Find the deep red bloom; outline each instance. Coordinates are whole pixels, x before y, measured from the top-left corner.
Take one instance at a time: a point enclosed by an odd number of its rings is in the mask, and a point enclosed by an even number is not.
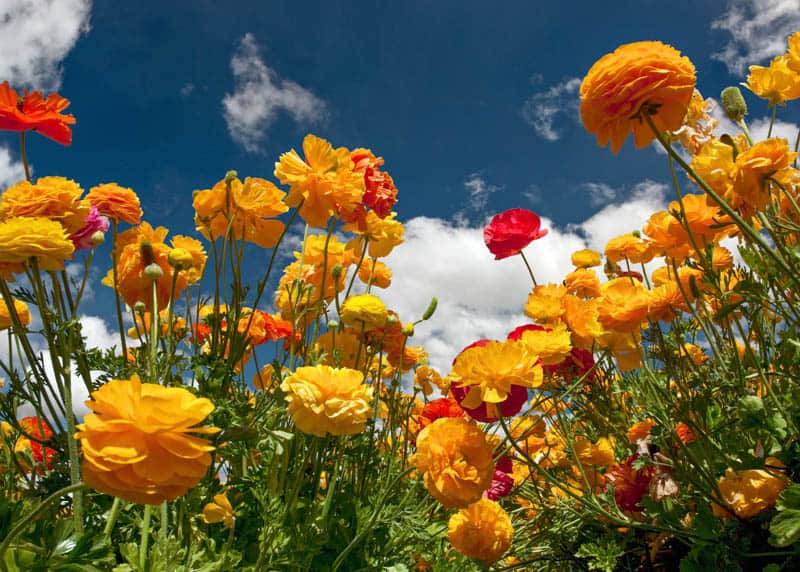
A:
[[[484,492],[483,496],[491,500],[496,501],[501,498],[508,496],[513,488],[514,480],[510,473],[512,472],[511,461],[509,457],[503,457],[497,461],[492,481],[488,489]],[[508,459],[508,463],[501,463],[504,459]]]
[[[70,125],[75,124],[77,120],[71,115],[66,115],[59,113],[69,106],[70,101],[57,94],[50,94],[45,100],[40,92],[26,92],[21,98],[15,90],[11,89],[7,81],[0,85],[0,130],[6,130],[22,132],[29,130],[33,130],[63,145],[71,145],[72,135]]]
[[[643,282],[643,278],[642,274],[636,271],[625,271],[617,273],[617,277],[627,277],[635,279],[639,281],[639,282]]]
[[[418,426],[420,431],[438,419],[448,417],[464,417],[466,414],[456,400],[449,397],[432,400],[426,404],[417,419]]]
[[[551,328],[546,328],[537,324],[525,324],[517,327],[508,334],[507,339],[515,341],[521,340],[524,333],[528,331],[551,331]]]
[[[32,457],[35,463],[40,464],[44,463],[47,469],[52,469],[53,459],[58,451],[48,447],[43,447],[39,441],[49,441],[53,436],[52,430],[44,419],[40,419],[35,416],[30,416],[19,420],[19,425],[25,434],[30,435],[31,439],[23,435],[25,444],[29,444]],[[18,441],[15,449],[22,444]]]
[[[377,157],[368,149],[359,148],[351,151],[351,158],[354,163],[354,171],[364,171],[365,192],[362,201],[365,206],[370,208],[382,219],[386,218],[391,212],[397,201],[397,191],[392,178],[389,174],[379,169],[384,163],[383,158]]]
[[[647,466],[639,470],[633,468],[634,461],[640,457],[637,453],[629,457],[624,462],[613,465],[605,474],[608,482],[613,484],[615,500],[620,509],[628,511],[636,511],[641,510],[640,501],[648,492],[651,480],[655,474],[655,467]]]
[[[549,230],[540,228],[540,217],[531,211],[520,208],[514,208],[494,216],[484,230],[484,240],[487,247],[497,260],[509,257],[518,254],[531,242],[546,235]]]

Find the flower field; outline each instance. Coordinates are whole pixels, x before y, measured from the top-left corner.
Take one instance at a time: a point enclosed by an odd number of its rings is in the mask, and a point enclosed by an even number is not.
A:
[[[194,236],[173,235],[148,223],[136,192],[115,181],[88,188],[66,176],[30,176],[25,137],[42,136],[67,146],[79,124],[61,95],[18,91],[0,84],[0,129],[17,132],[26,176],[0,194],[0,480],[0,571],[354,571],[585,570],[620,571],[797,570],[800,566],[800,176],[797,139],[752,139],[741,88],[728,87],[720,104],[737,131],[723,133],[698,89],[695,65],[675,48],[652,40],[624,45],[598,59],[581,81],[580,115],[587,132],[614,154],[631,138],[636,147],[658,146],[675,194],[667,210],[653,213],[641,229],[610,239],[603,253],[580,249],[570,257],[574,269],[557,283],[539,282],[527,255],[548,232],[537,214],[519,207],[496,214],[484,228],[485,246],[496,259],[517,258],[530,275],[530,294],[519,302],[519,325],[503,339],[477,339],[455,356],[447,372],[431,367],[414,331],[437,326],[437,298],[415,315],[399,315],[380,298],[393,279],[385,258],[405,240],[390,163],[367,148],[346,149],[312,134],[276,158],[273,173],[228,174],[193,194]],[[768,67],[751,66],[744,85],[775,117],[800,96],[800,31]],[[82,328],[86,292],[96,285],[113,291],[116,346],[105,351],[90,345]],[[75,387],[86,388],[89,414],[75,416]],[[64,264],[78,262],[84,271],[76,276]]]

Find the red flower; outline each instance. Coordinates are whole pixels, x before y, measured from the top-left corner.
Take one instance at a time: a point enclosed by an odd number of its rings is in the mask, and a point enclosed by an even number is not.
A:
[[[69,106],[69,101],[57,94],[50,94],[45,100],[40,92],[27,92],[21,97],[12,89],[7,82],[0,84],[0,130],[6,130],[23,132],[29,130],[33,130],[63,145],[71,145],[72,135],[69,125],[77,123],[73,115],[62,115],[60,112]]]
[[[371,208],[379,218],[384,219],[389,215],[397,201],[397,191],[392,178],[388,173],[382,171],[378,168],[383,165],[384,161],[381,157],[376,158],[371,150],[361,148],[351,151],[351,158],[354,163],[354,171],[364,171],[365,192],[362,201],[365,206]]]
[[[497,459],[493,479],[488,489],[484,492],[483,497],[495,501],[507,496],[511,493],[515,482],[511,476],[513,469],[511,457],[504,456]]]
[[[466,415],[464,410],[461,407],[454,399],[448,397],[433,400],[426,404],[417,419],[418,426],[420,431],[440,418],[449,417],[463,417]]]
[[[44,464],[48,470],[52,469],[53,459],[56,455],[57,451],[48,447],[43,447],[40,441],[49,441],[53,436],[52,431],[46,421],[34,416],[30,416],[19,420],[20,427],[26,435],[30,435],[30,439],[24,435],[18,439],[15,445],[15,453],[29,448],[34,462],[38,465]]]
[[[484,230],[484,240],[487,247],[497,260],[509,257],[518,254],[531,242],[546,235],[548,230],[540,228],[541,221],[538,215],[526,209],[514,208],[494,216]]]
[[[640,502],[649,489],[651,479],[655,474],[655,467],[650,465],[638,470],[633,467],[633,463],[640,457],[637,453],[629,457],[622,463],[618,463],[612,466],[605,475],[609,483],[613,483],[615,500],[620,509],[627,511],[638,511],[642,509]]]

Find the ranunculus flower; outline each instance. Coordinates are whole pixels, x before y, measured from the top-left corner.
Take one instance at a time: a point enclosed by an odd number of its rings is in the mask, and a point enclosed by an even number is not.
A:
[[[92,187],[84,200],[97,207],[100,213],[113,220],[134,225],[141,223],[142,211],[139,199],[135,192],[129,188],[122,187],[116,183],[107,183]]]
[[[514,532],[509,515],[503,509],[499,504],[489,499],[481,499],[451,516],[448,523],[448,539],[455,549],[466,556],[488,564],[495,562],[510,548]]]
[[[417,441],[417,451],[409,461],[423,477],[426,488],[430,494],[448,508],[464,507],[478,500],[491,483],[494,472],[494,462],[492,456],[492,450],[480,428],[463,417],[439,418],[420,432]]]
[[[20,97],[15,90],[11,89],[7,81],[0,84],[0,130],[7,130],[21,132],[32,130],[63,145],[70,145],[72,138],[71,125],[77,122],[72,115],[60,114],[69,105],[70,101],[53,92],[45,99],[40,91],[26,92]]]
[[[388,315],[387,309],[382,300],[376,296],[369,294],[361,294],[348,297],[341,306],[340,318],[343,323],[358,329],[362,327],[366,330],[382,327],[386,322]]]
[[[234,525],[235,515],[231,504],[224,492],[213,497],[214,502],[206,504],[203,510],[202,517],[205,523],[210,524],[222,522],[225,528],[232,528]]]
[[[295,424],[300,431],[317,436],[355,434],[364,430],[368,419],[372,414],[372,403],[373,387],[363,384],[364,376],[360,371],[347,368],[334,368],[324,365],[300,367],[282,382],[281,389],[287,394],[286,399],[289,403],[288,410]]]
[[[549,230],[540,228],[541,221],[538,215],[526,209],[514,208],[495,215],[490,222],[484,229],[484,240],[487,247],[497,260],[502,259],[518,254],[533,241],[543,237],[547,234]]]
[[[14,299],[13,302],[14,308],[23,326],[28,326],[31,322],[31,314],[28,306],[23,300]],[[13,323],[10,310],[5,300],[0,300],[0,331],[11,327]]]
[[[643,148],[656,138],[649,125],[639,115],[643,107],[648,107],[647,113],[651,113],[654,124],[659,131],[675,131],[681,126],[693,94],[696,81],[695,68],[689,59],[672,47],[657,41],[645,41],[622,45],[612,53],[604,56],[593,65],[582,82],[580,93],[581,103],[580,110],[583,123],[588,133],[596,133],[598,144],[604,148],[610,141],[612,153],[617,153],[629,134],[633,132],[636,148]]]
[[[775,504],[780,494],[789,483],[788,479],[777,470],[771,471],[763,469],[757,470],[744,470],[738,471],[728,468],[724,476],[719,480],[718,485],[720,493],[727,506],[712,505],[713,512],[718,516],[725,517],[730,516],[727,511],[731,509],[739,518],[750,518],[769,508]],[[775,459],[767,459],[767,463],[778,467],[781,463]]]
[[[130,379],[112,380],[92,393],[92,399],[85,404],[95,412],[86,415],[75,436],[81,443],[83,454],[82,473],[86,484],[94,489],[139,504],[159,504],[164,501],[170,501],[184,494],[204,476],[211,462],[209,452],[215,449],[207,440],[190,434],[212,434],[220,430],[214,427],[198,427],[215,408],[207,398],[198,398],[186,389],[142,382],[135,374]]]
[[[58,451],[48,447],[44,447],[39,441],[49,441],[53,436],[52,431],[48,424],[45,420],[35,416],[30,416],[19,420],[19,425],[24,432],[32,438],[22,435],[16,440],[14,447],[14,452],[19,453],[29,451],[34,462],[39,465],[44,465],[48,470],[52,468],[53,460]],[[23,461],[22,464],[24,469],[30,470]],[[42,473],[42,467],[40,466],[38,471]]]
[[[655,474],[655,468],[651,465],[636,470],[633,466],[634,461],[639,458],[638,453],[630,456],[623,462],[612,465],[605,474],[607,481],[613,484],[615,500],[620,509],[628,511],[636,511],[641,510],[640,501],[648,493],[651,480]]]
[[[62,270],[64,261],[72,258],[74,251],[74,245],[68,238],[63,226],[59,223],[48,218],[36,217],[14,217],[0,223],[0,264],[7,264],[26,263],[31,256],[37,258],[40,269],[45,270]]]
[[[83,250],[93,248],[92,236],[96,231],[107,232],[110,225],[108,218],[100,214],[96,206],[91,205],[88,215],[85,220],[85,226],[81,229],[69,236],[75,246],[75,250]]]

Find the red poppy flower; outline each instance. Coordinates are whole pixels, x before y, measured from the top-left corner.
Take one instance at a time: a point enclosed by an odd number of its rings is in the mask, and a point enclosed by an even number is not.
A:
[[[448,417],[465,417],[465,412],[457,402],[452,398],[447,397],[433,400],[426,404],[417,419],[418,426],[420,431],[440,418]]]
[[[637,470],[632,465],[640,455],[635,454],[629,457],[622,463],[615,464],[607,471],[606,476],[609,483],[613,484],[615,501],[622,510],[629,511],[638,511],[642,509],[640,502],[649,490],[650,482],[655,474],[655,467],[650,465]]]
[[[57,94],[50,94],[45,100],[41,92],[26,92],[20,97],[15,90],[11,89],[7,81],[0,85],[0,130],[6,130],[23,132],[29,130],[37,131],[44,136],[64,145],[71,145],[72,135],[70,125],[75,124],[77,120],[71,115],[66,115],[59,113],[69,106],[70,101]]]
[[[509,257],[518,254],[531,242],[546,235],[549,230],[540,228],[540,217],[531,211],[520,208],[514,208],[494,216],[484,230],[484,240],[487,247],[497,260]]]

